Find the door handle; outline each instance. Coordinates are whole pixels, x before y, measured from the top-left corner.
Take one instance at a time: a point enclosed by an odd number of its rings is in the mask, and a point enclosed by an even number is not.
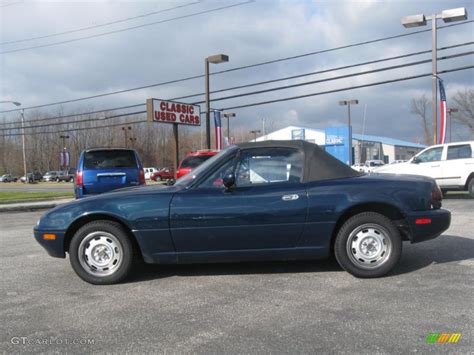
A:
[[[296,200],[300,197],[299,196],[298,194],[290,194],[288,195],[283,195],[282,198],[283,201],[291,201]]]
[[[440,167],[440,164],[435,164],[437,165],[431,165],[431,167]]]

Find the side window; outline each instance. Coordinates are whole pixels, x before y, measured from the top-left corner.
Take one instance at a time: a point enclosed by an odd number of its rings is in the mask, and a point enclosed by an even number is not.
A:
[[[448,160],[463,159],[470,158],[472,157],[472,153],[471,146],[468,144],[464,144],[466,145],[462,145],[448,146],[447,159]]]
[[[204,181],[200,184],[200,187],[205,187],[209,188],[210,187],[219,188],[223,187],[223,177],[227,174],[233,172],[235,165],[235,159],[233,158],[226,162],[218,169],[212,174]]]
[[[257,148],[242,151],[236,171],[236,187],[249,186],[253,186],[263,184],[287,182],[300,182],[302,177],[303,155],[299,150],[287,148]]]
[[[421,162],[429,162],[440,161],[443,149],[443,147],[435,147],[437,148],[433,148],[429,149],[417,156],[418,161]]]

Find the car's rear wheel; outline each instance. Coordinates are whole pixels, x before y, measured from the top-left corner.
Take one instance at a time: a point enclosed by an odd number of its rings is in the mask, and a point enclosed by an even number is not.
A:
[[[474,178],[471,178],[468,184],[468,191],[471,198],[474,198]]]
[[[364,212],[356,215],[347,220],[342,226],[339,231],[336,238],[334,248],[336,258],[341,267],[356,277],[367,278],[384,276],[397,264],[401,256],[402,246],[402,240],[398,230],[391,220],[380,214],[372,212]]]
[[[109,221],[95,221],[85,225],[76,232],[70,244],[69,251],[71,264],[75,272],[84,280],[90,283],[100,285],[117,283],[121,281],[129,274],[132,267],[133,255],[133,249],[130,240],[121,225],[115,222]]]

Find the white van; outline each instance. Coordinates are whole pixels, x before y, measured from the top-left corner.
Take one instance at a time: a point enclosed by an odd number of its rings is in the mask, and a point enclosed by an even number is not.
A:
[[[459,190],[468,191],[471,197],[474,197],[474,141],[465,141],[431,146],[425,149],[409,160],[404,163],[386,165],[373,170],[374,173],[384,173],[407,174],[422,175],[434,178],[443,191],[454,190]]]

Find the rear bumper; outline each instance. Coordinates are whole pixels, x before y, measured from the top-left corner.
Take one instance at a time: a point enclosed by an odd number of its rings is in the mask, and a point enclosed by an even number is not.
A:
[[[436,238],[449,228],[451,220],[451,214],[449,211],[442,209],[437,210],[423,211],[410,213],[407,217],[407,221],[410,232],[409,236],[411,243],[416,243]]]
[[[51,257],[65,258],[64,241],[64,237],[65,231],[53,231],[39,230],[35,228],[34,231],[34,236],[36,240],[47,252]],[[44,240],[42,235],[46,233],[51,234],[56,234],[56,240]]]

